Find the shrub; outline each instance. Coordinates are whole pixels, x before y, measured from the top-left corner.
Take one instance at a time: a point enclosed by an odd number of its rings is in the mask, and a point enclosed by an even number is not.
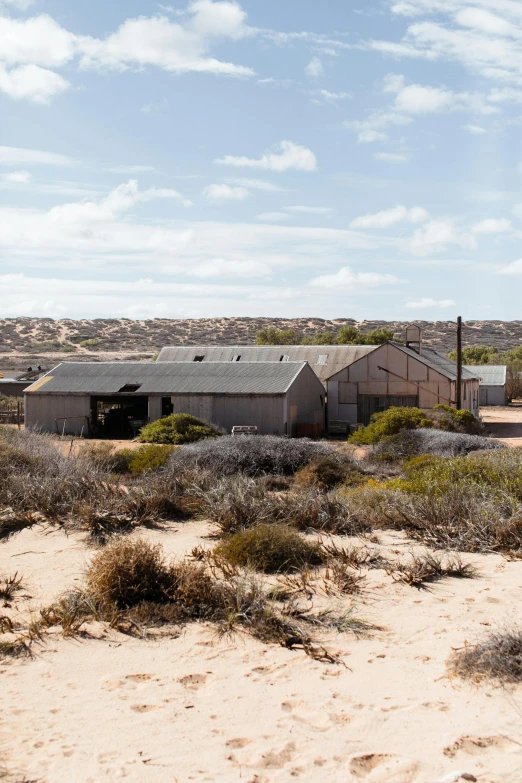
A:
[[[301,487],[307,487],[322,490],[329,490],[340,484],[355,485],[364,481],[364,474],[352,459],[347,455],[333,453],[329,455],[320,457],[299,470],[295,476],[295,483]]]
[[[168,416],[146,425],[142,428],[138,436],[138,440],[143,443],[167,444],[178,445],[186,443],[192,443],[209,438],[215,438],[223,433],[215,426],[188,414],[179,413]]]
[[[306,565],[315,565],[322,562],[320,547],[316,542],[310,542],[305,539],[291,527],[285,525],[261,524],[250,529],[240,531],[222,541],[215,550],[216,554],[234,565],[254,568],[265,573],[272,573],[286,571],[297,570]]]
[[[171,571],[164,560],[161,545],[152,545],[142,540],[135,541],[121,540],[109,546],[95,555],[87,572],[86,583],[88,591],[99,600],[114,603],[119,609],[132,607],[142,601],[149,601],[161,603],[167,602],[172,596],[173,581]]]
[[[450,659],[449,664],[450,672],[462,678],[478,681],[486,679],[491,679],[507,684],[522,683],[522,630],[514,628],[490,633],[483,641],[473,645],[467,645],[462,649],[455,652]]]
[[[351,442],[362,445],[374,444],[387,437],[395,435],[405,429],[409,430],[431,425],[425,411],[414,407],[392,407],[381,413],[374,414],[371,418],[370,424],[365,428],[358,430],[351,435],[349,439]]]
[[[284,520],[283,500],[279,497],[267,494],[263,485],[252,478],[240,475],[232,478],[224,479],[216,483],[212,487],[202,489],[197,493],[202,505],[202,513],[220,528],[221,533],[225,535],[232,534],[260,524]]]
[[[486,437],[449,432],[433,429],[420,429],[418,430],[404,430],[377,443],[373,452],[373,456],[378,459],[391,462],[402,459],[409,459],[423,454],[444,457],[462,456],[476,450],[497,450],[506,448],[503,443]]]
[[[148,444],[142,446],[137,449],[130,449],[126,450],[125,458],[128,459],[128,465],[129,469],[132,474],[141,474],[147,472],[159,470],[167,461],[173,452],[174,448],[170,446],[153,444]]]
[[[474,578],[478,573],[472,564],[465,564],[459,556],[449,556],[445,560],[436,554],[428,552],[422,555],[412,555],[408,562],[398,562],[389,566],[387,570],[393,577],[394,581],[401,582],[412,586],[419,587],[426,583],[450,577],[457,578]]]
[[[242,473],[252,476],[267,474],[291,475],[314,459],[333,453],[327,444],[306,439],[292,439],[274,436],[246,436],[228,436],[191,445],[174,453],[169,463],[169,470],[180,470],[195,467],[213,472],[219,476],[231,475]]]
[[[478,434],[483,431],[483,427],[470,411],[464,410],[457,410],[449,406],[439,405],[430,411],[412,407],[392,407],[381,413],[373,414],[369,425],[353,433],[349,438],[351,442],[361,445],[370,445],[375,444],[388,437],[396,435],[403,430],[415,430],[421,428],[433,428],[453,432],[460,432],[470,434]]]

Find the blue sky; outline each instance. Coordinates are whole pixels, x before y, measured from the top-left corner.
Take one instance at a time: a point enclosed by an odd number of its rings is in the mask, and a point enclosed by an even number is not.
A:
[[[0,316],[121,317],[297,316],[445,320],[461,314],[468,319],[519,319],[522,266],[522,4],[517,0],[336,0],[321,4],[307,0],[245,0],[241,3],[194,0],[161,4],[145,0],[70,2],[63,0],[0,0]]]

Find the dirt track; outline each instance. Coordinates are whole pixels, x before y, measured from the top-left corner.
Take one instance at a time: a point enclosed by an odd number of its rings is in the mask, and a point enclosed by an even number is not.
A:
[[[513,447],[522,447],[522,401],[518,401],[508,407],[498,407],[494,406],[482,408],[480,412],[483,421],[487,429],[487,434],[494,438],[498,439]]]

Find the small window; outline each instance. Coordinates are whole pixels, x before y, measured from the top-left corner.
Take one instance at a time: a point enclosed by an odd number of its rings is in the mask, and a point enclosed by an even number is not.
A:
[[[326,365],[328,356],[327,354],[322,354],[321,356],[320,354],[316,363],[318,365],[322,365],[322,366]]]
[[[282,355],[279,361],[282,362],[289,362],[290,358],[288,355]]]
[[[123,393],[132,392],[136,392],[141,386],[141,384],[136,384],[128,383],[119,389],[119,392]]]
[[[196,355],[193,361],[196,362],[203,362],[204,360],[204,355]]]
[[[237,362],[239,362],[241,359],[241,355],[234,355],[232,361]]]

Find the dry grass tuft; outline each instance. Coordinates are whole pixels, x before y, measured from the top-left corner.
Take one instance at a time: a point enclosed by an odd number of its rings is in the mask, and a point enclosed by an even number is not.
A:
[[[4,658],[8,658],[31,657],[31,651],[29,646],[25,640],[21,638],[15,638],[11,639],[6,639],[0,640],[0,660]]]
[[[394,564],[390,564],[387,571],[395,581],[421,588],[426,583],[437,581],[444,578],[474,578],[479,575],[475,567],[471,563],[464,564],[459,555],[451,555],[444,558],[432,553],[427,553],[422,555],[411,555],[411,559],[407,563],[399,561]]]
[[[286,525],[262,524],[247,530],[240,531],[224,539],[216,548],[215,553],[234,565],[251,568],[267,573],[295,571],[306,565],[318,565],[322,563],[323,559],[320,545],[314,541],[308,541],[293,528]]]
[[[14,595],[22,586],[23,577],[19,577],[17,571],[13,576],[0,579],[0,599],[7,603],[13,599]]]
[[[448,664],[451,673],[462,678],[479,682],[486,679],[496,680],[503,684],[513,684],[522,682],[522,630],[515,628],[490,633],[482,642],[474,645],[466,645],[463,649],[455,651]]]

